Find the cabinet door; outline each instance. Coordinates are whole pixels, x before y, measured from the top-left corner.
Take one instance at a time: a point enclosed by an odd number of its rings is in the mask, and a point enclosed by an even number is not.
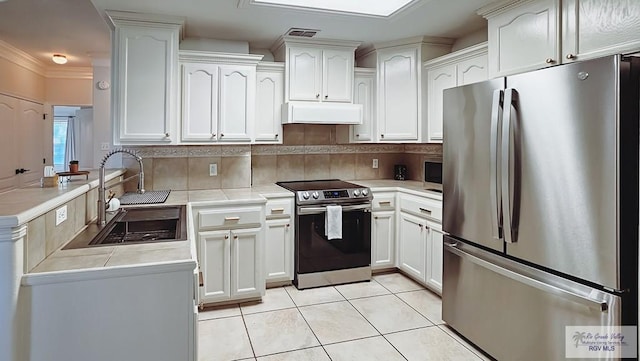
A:
[[[15,169],[19,168],[20,157],[16,152],[18,141],[17,125],[18,109],[18,99],[0,94],[0,129],[3,129],[0,133],[0,165],[0,192],[17,187],[17,177],[15,173]]]
[[[168,143],[172,142],[171,125],[174,120],[176,91],[175,78],[177,59],[178,29],[125,26],[116,27],[114,60],[115,82],[112,88],[115,105],[114,122],[119,128],[119,140],[128,144],[143,143]]]
[[[321,70],[322,51],[316,48],[290,47],[287,65],[288,69],[288,100],[297,101],[295,100],[306,101],[319,101],[322,84],[322,68]]]
[[[229,299],[231,295],[230,289],[231,269],[231,261],[230,257],[231,251],[231,247],[229,231],[211,231],[207,232],[199,232],[198,237],[200,245],[199,260],[201,271],[203,272],[204,286],[200,288],[200,301],[206,303],[210,302],[223,301]]]
[[[486,53],[460,62],[457,65],[457,85],[459,86],[484,81],[488,79],[488,71],[487,67],[488,57]]]
[[[351,142],[371,142],[374,138],[375,109],[374,106],[374,80],[373,73],[369,75],[356,75],[354,83],[354,104],[363,104],[363,122],[359,125],[353,125],[351,131]]]
[[[291,227],[291,220],[288,218],[285,219],[266,220],[265,246],[266,280],[271,282],[278,281],[286,281],[293,280],[293,233]]]
[[[427,74],[428,94],[428,127],[429,142],[442,142],[443,138],[443,90],[449,88],[456,87],[457,68],[455,64],[429,69]]]
[[[371,265],[372,269],[386,268],[395,266],[395,254],[394,250],[395,246],[395,211],[377,211],[373,213],[372,232],[372,256]]]
[[[251,132],[253,124],[255,105],[255,84],[256,80],[255,67],[245,66],[220,65],[219,70],[219,140],[224,141],[232,141],[236,142],[243,141],[249,142],[251,139]]]
[[[218,112],[218,66],[209,64],[199,64],[197,63],[191,64],[186,63],[182,65],[182,141],[209,141],[216,140],[218,136],[217,124]]]
[[[517,73],[558,64],[560,60],[558,22],[559,24],[558,0],[540,0],[527,3],[509,10],[489,19],[488,23],[489,65],[489,76],[494,77]]]
[[[28,170],[18,176],[18,186],[23,187],[27,185],[39,182],[43,174],[43,170],[45,154],[44,145],[45,136],[44,132],[45,126],[45,122],[43,118],[43,105],[24,100],[20,100],[17,122],[18,136],[18,146],[17,150],[18,154],[14,151],[12,152],[15,158],[17,156],[19,160],[18,168],[23,168]],[[53,137],[50,133],[47,137]],[[52,144],[51,140],[46,144]]]
[[[260,233],[260,229],[240,229],[231,231],[231,263],[232,267],[231,272],[231,295],[233,298],[246,297],[259,297],[264,294],[265,286],[265,281],[263,269],[264,265],[263,259],[264,255],[263,246]]]
[[[562,48],[563,62],[568,62],[592,58],[619,53],[626,53],[637,50],[640,46],[640,1],[634,0],[562,0],[563,25],[562,34]]]
[[[322,101],[339,102],[352,102],[352,97],[354,66],[354,52],[351,50],[338,50],[328,49],[323,51],[322,60],[322,88],[323,92],[321,95]]]
[[[417,58],[417,49],[412,49],[397,52],[380,54],[378,66],[379,77],[378,88],[378,94],[379,140],[384,141],[418,141],[418,124],[419,120],[418,111],[418,89],[420,82],[418,77]]]
[[[281,71],[270,71],[266,72],[258,71],[257,74],[256,99],[255,124],[255,142],[282,143],[282,120],[281,111],[284,100],[284,73]]]
[[[426,223],[428,230],[427,255],[426,280],[426,284],[440,295],[442,291],[442,278],[443,256],[443,237],[441,224],[435,222],[427,221]]]
[[[398,236],[398,267],[421,282],[425,282],[426,241],[428,233],[426,229],[426,220],[400,211],[400,220]]]

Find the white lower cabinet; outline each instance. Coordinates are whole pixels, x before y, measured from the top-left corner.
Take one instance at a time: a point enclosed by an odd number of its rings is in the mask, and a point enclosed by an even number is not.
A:
[[[408,213],[400,212],[399,220],[398,243],[398,268],[411,276],[424,284],[426,280],[426,246],[428,233],[425,227],[425,220]]]
[[[443,237],[441,224],[433,221],[427,221],[426,224],[428,234],[427,243],[427,257],[426,280],[426,284],[433,290],[440,294],[442,293],[442,280],[443,258]]]
[[[265,241],[265,254],[266,282],[271,284],[276,283],[287,283],[292,281],[294,276],[294,255],[293,248],[294,236],[293,213],[294,202],[293,197],[283,198],[269,199],[266,204]]]
[[[261,297],[265,292],[264,253],[264,234],[263,226],[264,218],[263,205],[255,205],[220,207],[211,206],[200,208],[196,207],[193,211],[194,229],[198,239],[198,259],[200,271],[202,275],[202,285],[199,289],[200,303],[202,304]]]

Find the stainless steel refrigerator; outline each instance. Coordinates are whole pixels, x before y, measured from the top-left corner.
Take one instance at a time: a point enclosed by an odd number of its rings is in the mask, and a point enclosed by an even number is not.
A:
[[[638,218],[639,86],[640,58],[612,56],[598,59],[564,65],[450,89],[444,92],[443,192],[443,229],[450,235],[445,238],[443,277],[443,318],[452,328],[498,360],[555,360],[565,358],[565,326],[638,325]]]

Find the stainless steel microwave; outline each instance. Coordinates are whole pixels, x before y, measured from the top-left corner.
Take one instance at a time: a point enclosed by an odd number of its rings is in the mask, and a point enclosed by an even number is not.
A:
[[[434,161],[425,161],[424,170],[424,182],[442,184],[442,163]]]

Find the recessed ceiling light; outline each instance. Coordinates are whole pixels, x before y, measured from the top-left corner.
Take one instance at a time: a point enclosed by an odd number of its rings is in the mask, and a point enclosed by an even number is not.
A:
[[[52,57],[52,61],[58,64],[65,64],[67,63],[67,59],[65,55],[59,54],[54,54]]]
[[[416,0],[369,0],[365,1],[361,0],[251,0],[253,4],[268,5],[306,9],[320,11],[335,12],[357,14],[373,16],[388,17],[411,3],[418,1]]]

